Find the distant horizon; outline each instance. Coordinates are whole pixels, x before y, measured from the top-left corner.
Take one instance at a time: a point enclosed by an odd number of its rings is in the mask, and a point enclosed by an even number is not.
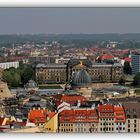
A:
[[[140,8],[0,8],[0,21],[1,19],[0,28],[0,33],[1,35],[26,34],[113,34],[111,33],[119,34],[136,33],[140,33],[140,27],[139,29],[140,21]]]
[[[5,35],[3,36],[10,35],[102,35],[109,34],[107,35],[112,34],[120,35],[129,34],[140,34],[140,32],[136,33],[135,32],[129,33],[130,32],[126,33],[33,33],[35,34],[31,33],[23,33],[19,34],[17,33],[9,34],[11,33],[7,34],[0,34],[0,36],[2,36]]]

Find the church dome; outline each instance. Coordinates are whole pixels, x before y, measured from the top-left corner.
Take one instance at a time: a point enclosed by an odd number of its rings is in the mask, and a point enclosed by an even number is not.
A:
[[[29,79],[28,83],[26,83],[25,87],[28,88],[36,88],[37,86],[38,85],[34,82],[36,81],[30,80]]]
[[[73,86],[71,87],[85,87],[89,86],[92,82],[91,83],[91,79],[89,75],[86,70],[82,69],[82,70],[78,72],[75,74],[74,74],[71,85]]]

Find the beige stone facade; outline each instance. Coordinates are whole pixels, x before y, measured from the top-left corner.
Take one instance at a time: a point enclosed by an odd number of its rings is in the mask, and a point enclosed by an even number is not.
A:
[[[42,64],[38,64],[36,67],[36,80],[41,83],[65,83],[70,81],[74,72],[77,72],[83,69],[85,69],[88,73],[90,76],[93,83],[109,82],[118,82],[122,76],[123,74],[123,68],[121,64],[106,64],[98,63],[92,64],[92,62],[88,60],[71,60],[66,64],[47,64],[49,65]],[[82,66],[81,64],[82,62]]]
[[[0,100],[3,100],[5,98],[12,97],[12,95],[9,90],[7,84],[7,83],[0,81]]]

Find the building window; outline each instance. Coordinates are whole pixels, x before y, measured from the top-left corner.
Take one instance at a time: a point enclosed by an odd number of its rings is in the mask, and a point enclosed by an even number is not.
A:
[[[136,129],[134,129],[134,132],[136,132]]]
[[[128,129],[128,132],[130,132],[130,129]]]
[[[127,115],[127,118],[130,118],[130,115]]]
[[[134,123],[136,123],[136,120],[134,120]]]
[[[128,127],[130,127],[130,124],[128,124]]]
[[[137,118],[137,115],[134,115],[133,118]]]
[[[134,127],[136,127],[136,124],[134,124]]]
[[[130,120],[128,120],[128,123],[130,123]]]

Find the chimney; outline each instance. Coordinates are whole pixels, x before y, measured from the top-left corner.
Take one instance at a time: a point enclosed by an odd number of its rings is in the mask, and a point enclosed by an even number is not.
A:
[[[79,99],[77,102],[77,107],[80,107],[81,105],[81,101]]]
[[[92,104],[91,109],[95,109],[95,104]]]

